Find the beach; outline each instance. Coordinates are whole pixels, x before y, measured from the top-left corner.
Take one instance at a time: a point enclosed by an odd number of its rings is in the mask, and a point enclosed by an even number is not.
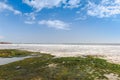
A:
[[[57,57],[73,57],[80,56],[84,56],[88,55],[95,56],[108,60],[110,62],[116,63],[120,64],[120,45],[85,45],[87,44],[83,45],[69,44],[0,44],[0,49],[15,49],[26,50],[36,52],[47,53],[53,55]]]

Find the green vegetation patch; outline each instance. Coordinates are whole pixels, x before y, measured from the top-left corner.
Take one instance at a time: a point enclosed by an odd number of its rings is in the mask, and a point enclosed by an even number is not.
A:
[[[33,54],[37,54],[37,53],[23,50],[10,49],[1,49],[0,52],[0,57],[20,57],[27,56]]]
[[[0,80],[108,80],[108,77],[104,75],[108,74],[108,75],[112,73],[113,74],[117,75],[118,78],[120,75],[120,65],[107,62],[107,61],[102,59],[91,57],[93,56],[79,57],[67,57],[57,58],[51,55],[47,54],[40,54],[40,56],[36,57],[29,58],[19,61],[15,62],[0,66]],[[120,80],[118,79],[117,79],[115,80]]]

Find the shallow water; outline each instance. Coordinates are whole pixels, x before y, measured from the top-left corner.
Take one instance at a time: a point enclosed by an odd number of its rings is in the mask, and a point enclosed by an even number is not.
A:
[[[32,57],[30,56],[26,56],[28,57],[19,57],[7,58],[0,58],[0,65],[8,64],[9,63],[21,60]]]

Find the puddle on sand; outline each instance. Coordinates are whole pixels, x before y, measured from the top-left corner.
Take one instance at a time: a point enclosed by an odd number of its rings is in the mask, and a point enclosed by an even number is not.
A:
[[[21,60],[32,57],[33,56],[29,56],[25,57],[19,57],[7,58],[0,58],[0,65],[8,64],[9,63]]]

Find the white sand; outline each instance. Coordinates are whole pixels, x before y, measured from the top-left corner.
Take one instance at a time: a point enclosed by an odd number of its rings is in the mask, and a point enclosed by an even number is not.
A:
[[[120,45],[68,45],[58,44],[60,45],[56,44],[0,44],[0,49],[18,49],[27,50],[31,51],[38,52],[48,53],[54,55],[58,57],[63,57],[74,56],[89,55],[96,55],[105,56],[104,59],[106,59],[111,62],[118,63],[120,64]]]

